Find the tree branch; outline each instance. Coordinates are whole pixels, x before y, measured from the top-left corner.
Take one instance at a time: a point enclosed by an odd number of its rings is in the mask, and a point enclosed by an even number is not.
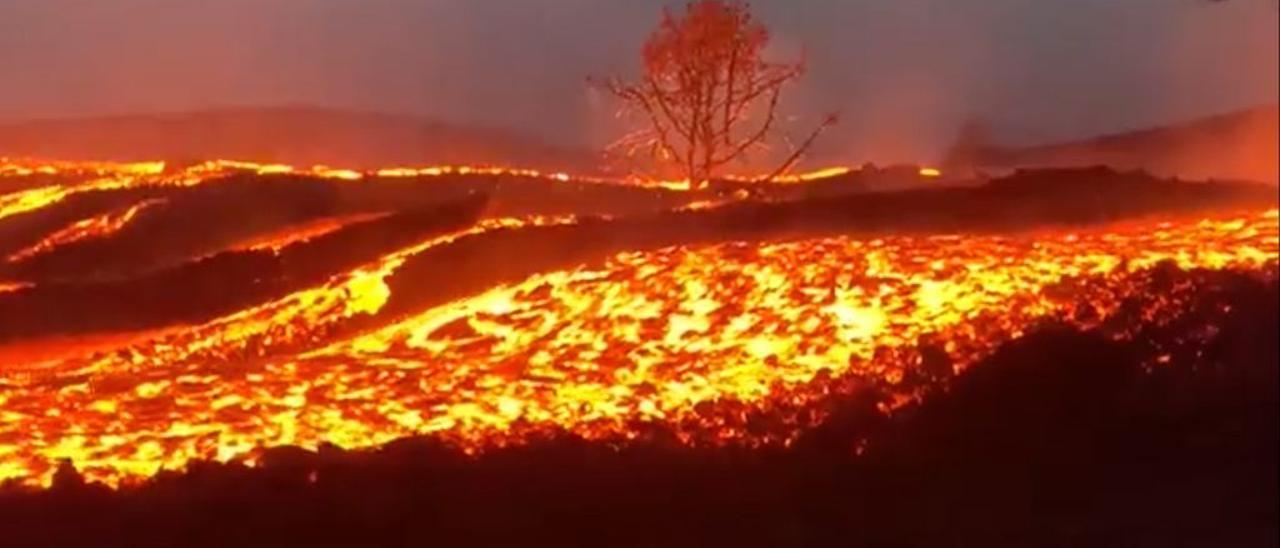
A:
[[[773,181],[780,176],[791,169],[822,133],[829,127],[838,123],[838,116],[835,114],[829,114],[824,120],[794,152],[790,157],[773,172],[763,178],[759,179],[753,182],[760,183],[768,183]]]

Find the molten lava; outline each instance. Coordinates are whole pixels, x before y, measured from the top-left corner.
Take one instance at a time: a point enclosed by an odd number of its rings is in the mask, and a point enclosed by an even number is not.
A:
[[[375,220],[389,215],[389,213],[364,213],[333,217],[323,218],[286,227],[274,232],[256,236],[247,240],[233,244],[229,249],[233,251],[259,251],[268,250],[276,252],[290,245],[307,241],[336,231],[353,224]]]
[[[356,335],[324,341],[327,328],[352,317],[377,312],[392,296],[384,279],[414,253],[473,233],[523,223],[498,220],[405,249],[316,287],[253,309],[100,357],[0,373],[0,477],[48,484],[58,459],[71,459],[88,477],[114,484],[201,459],[249,459],[256,448],[286,444],[313,447],[328,441],[344,447],[376,446],[404,436],[433,434],[471,451],[519,442],[548,429],[563,429],[592,439],[623,440],[637,436],[646,423],[662,424],[688,443],[788,443],[803,425],[780,421],[761,431],[724,418],[742,407],[765,409],[780,402],[802,406],[823,396],[814,379],[850,376],[898,389],[904,401],[916,395],[903,378],[920,360],[919,341],[932,340],[962,369],[1047,316],[1087,326],[1114,315],[1123,300],[1139,291],[1137,276],[1168,260],[1185,269],[1273,269],[1280,251],[1276,210],[1197,219],[1161,219],[1079,230],[1008,235],[859,238],[835,237],[755,244],[735,243],[622,253],[600,264],[541,274]],[[1180,303],[1156,298],[1139,320],[1156,321]],[[264,353],[263,345],[293,350]],[[571,218],[524,222],[573,222]]]
[[[252,173],[262,175],[293,175],[356,182],[371,178],[412,178],[458,176],[480,176],[513,177],[564,182],[573,181],[582,183],[637,186],[675,190],[690,190],[688,181],[657,181],[633,177],[624,179],[586,176],[502,166],[436,166],[419,168],[401,167],[379,169],[368,172],[322,166],[299,168],[284,164],[271,164],[226,160],[213,160],[177,169],[167,169],[165,162],[145,162],[126,164],[83,162],[44,162],[11,160],[0,157],[0,178],[47,175],[67,177],[64,182],[6,191],[0,186],[0,219],[32,211],[58,203],[69,196],[81,192],[155,186],[194,186],[221,178],[234,173]],[[775,179],[776,183],[799,183],[839,176],[852,172],[852,168],[834,167],[810,172],[784,175]]]
[[[18,251],[5,258],[9,262],[20,262],[49,251],[56,247],[76,242],[108,237],[124,228],[142,211],[165,202],[161,199],[153,199],[140,202],[122,210],[110,212],[78,221],[53,233],[30,247]]]
[[[67,182],[24,189],[0,194],[0,219],[52,205],[75,193],[96,190],[106,190],[153,184],[196,183],[188,179],[165,178],[161,176],[166,167],[164,162],[145,162],[129,164],[14,161],[0,158],[0,177],[15,176],[22,177],[34,175],[53,175],[66,177]]]
[[[25,288],[30,287],[30,284],[26,283],[0,281],[0,294],[13,291],[18,291]]]

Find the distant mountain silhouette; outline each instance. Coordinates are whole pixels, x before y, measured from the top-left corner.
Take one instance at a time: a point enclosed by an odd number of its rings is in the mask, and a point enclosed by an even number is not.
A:
[[[0,123],[0,156],[24,156],[61,159],[142,160],[160,159],[178,161],[224,158],[303,165],[323,164],[345,167],[445,164],[494,164],[577,171],[594,167],[595,158],[590,152],[557,147],[532,138],[500,130],[456,126],[396,115],[306,107],[222,109],[168,114],[129,115],[78,119],[55,119]]]
[[[1167,126],[1098,137],[1082,141],[1027,147],[996,146],[985,142],[979,130],[964,131],[952,150],[948,162],[951,166],[985,169],[1106,165],[1120,169],[1144,169],[1158,175],[1198,179],[1217,178],[1277,182],[1279,166],[1277,150],[1280,146],[1280,106],[1272,105],[1224,114]]]

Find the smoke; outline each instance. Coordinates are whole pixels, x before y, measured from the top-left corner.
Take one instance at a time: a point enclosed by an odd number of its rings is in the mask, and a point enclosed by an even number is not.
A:
[[[938,160],[964,123],[981,121],[999,142],[1017,145],[1053,142],[1161,125],[1277,101],[1277,18],[1274,3],[1260,0],[1218,4],[1156,0],[1049,2],[1018,0],[960,1],[922,0],[913,2],[865,2],[836,11],[810,5],[789,10],[770,5],[769,14],[786,40],[806,43],[813,71],[797,106],[811,115],[825,109],[842,110],[844,123],[815,155],[819,158],[889,162]]]

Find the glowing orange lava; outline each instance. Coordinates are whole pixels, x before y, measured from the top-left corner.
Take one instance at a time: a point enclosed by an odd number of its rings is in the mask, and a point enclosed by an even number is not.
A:
[[[38,209],[59,202],[71,194],[93,190],[106,190],[153,184],[195,184],[189,179],[163,177],[165,162],[145,162],[125,164],[82,162],[41,162],[12,160],[0,158],[0,176],[65,175],[73,177],[69,182],[36,187],[0,194],[0,219]]]
[[[286,227],[277,231],[255,237],[232,245],[229,249],[235,251],[251,250],[255,251],[266,250],[277,252],[285,247],[297,243],[305,242],[317,237],[331,233],[350,225],[386,217],[389,213],[364,213],[335,217],[331,217],[319,219]]]
[[[356,182],[370,178],[472,176],[516,177],[564,182],[636,186],[674,190],[689,190],[691,185],[686,181],[662,181],[631,177],[623,179],[587,176],[503,166],[465,166],[391,167],[366,172],[318,165],[306,169],[284,164],[269,164],[229,160],[213,160],[177,169],[167,169],[165,162],[143,162],[127,164],[83,162],[44,162],[0,158],[0,177],[42,175],[65,175],[79,177],[68,182],[52,184],[0,193],[0,219],[32,211],[58,203],[69,196],[80,192],[152,186],[193,186],[224,177],[230,174],[247,172],[262,175],[293,175]],[[782,183],[806,182],[850,173],[850,168],[837,167],[779,177],[775,182]]]
[[[25,288],[30,287],[30,284],[22,282],[8,282],[0,281],[0,294],[8,292],[18,291]]]
[[[529,433],[557,427],[594,439],[623,439],[637,435],[638,422],[665,424],[683,439],[776,443],[792,440],[799,426],[782,424],[761,433],[718,421],[707,410],[736,401],[762,408],[779,399],[799,405],[819,396],[807,390],[815,377],[853,375],[895,385],[915,358],[920,337],[932,337],[962,369],[1047,315],[1076,321],[1075,309],[1087,305],[1104,319],[1135,289],[1132,275],[1169,260],[1184,268],[1253,269],[1274,264],[1280,252],[1276,210],[1201,218],[1152,220],[1074,231],[1008,235],[811,239],[760,244],[732,243],[620,254],[601,264],[543,274],[418,314],[360,335],[313,343],[308,350],[256,360],[244,341],[306,340],[344,318],[377,311],[392,297],[383,279],[419,250],[483,230],[532,222],[500,221],[414,246],[313,288],[260,307],[96,359],[61,362],[45,369],[0,372],[0,476],[47,484],[58,459],[69,458],[89,477],[114,484],[200,459],[230,460],[265,446],[289,444],[312,448],[325,441],[346,447],[375,446],[408,435],[434,434],[470,450],[521,442]],[[1097,290],[1066,296],[1054,286],[1087,279]]]
[[[11,254],[5,259],[9,262],[20,262],[49,251],[56,247],[76,242],[108,237],[124,228],[140,213],[148,208],[164,203],[163,199],[154,199],[140,202],[122,210],[110,212],[78,221],[51,234],[34,245]]]

